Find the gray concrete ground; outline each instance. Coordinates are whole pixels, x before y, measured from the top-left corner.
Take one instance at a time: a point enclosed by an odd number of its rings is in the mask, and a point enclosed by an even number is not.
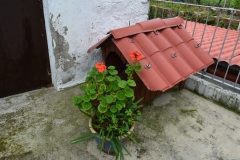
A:
[[[149,129],[142,125],[137,124],[135,131],[139,144],[137,145],[132,142],[128,142],[127,147],[132,152],[132,157],[126,155],[125,160],[162,160],[208,160],[240,160],[240,114],[232,112],[220,106],[185,89],[179,91],[174,88],[156,98],[152,104],[144,107],[142,118],[153,126],[154,130]],[[100,155],[95,143],[93,140],[74,145],[70,144],[71,140],[78,136],[89,132],[87,124],[88,118],[79,112],[77,108],[72,104],[71,99],[73,95],[81,94],[77,86],[59,92],[52,88],[38,90],[21,94],[0,99],[0,159],[3,160],[61,160],[113,160],[114,157],[103,153]]]

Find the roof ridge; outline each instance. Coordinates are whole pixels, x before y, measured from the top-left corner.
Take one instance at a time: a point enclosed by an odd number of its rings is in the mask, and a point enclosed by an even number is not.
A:
[[[120,28],[113,30],[108,31],[113,35],[114,39],[118,39],[129,36],[135,35],[140,33],[144,33],[148,32],[161,30],[166,28],[170,28],[175,26],[179,26],[182,25],[183,21],[184,20],[180,17],[173,17],[175,18],[163,19],[158,18],[142,22],[137,23],[134,25],[121,28]]]

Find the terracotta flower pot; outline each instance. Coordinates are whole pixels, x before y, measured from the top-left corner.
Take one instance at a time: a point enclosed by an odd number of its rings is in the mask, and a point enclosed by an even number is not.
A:
[[[115,153],[114,148],[112,147],[110,139],[106,139],[106,142],[105,140],[104,145],[102,151],[108,154],[110,154],[114,155]],[[92,124],[92,118],[90,118],[89,121],[89,128],[92,133],[98,133],[93,129]],[[102,139],[97,136],[94,137],[94,138],[98,146],[100,147],[101,143],[102,143]],[[125,136],[121,137],[118,137],[120,138],[124,145],[126,143],[127,139],[127,137]],[[129,133],[128,131],[128,134],[131,134],[133,132],[135,125],[133,122],[132,128],[131,126]]]

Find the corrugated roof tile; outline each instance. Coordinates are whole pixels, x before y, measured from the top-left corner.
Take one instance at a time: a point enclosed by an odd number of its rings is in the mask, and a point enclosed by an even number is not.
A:
[[[237,42],[237,46],[235,52],[233,53],[236,42],[239,35],[240,31],[233,30],[229,29],[227,34],[227,29],[219,27],[208,25],[204,26],[206,25],[201,23],[196,23],[195,31],[194,33],[194,37],[196,41],[201,42],[201,38],[202,39],[202,43],[201,47],[213,58],[217,60],[219,57],[219,61],[222,62],[230,63],[230,60],[232,56],[232,61],[230,65],[230,66],[235,65],[239,67],[240,67],[240,41]],[[195,22],[188,21],[187,24],[185,20],[186,28],[186,30],[191,34],[193,33]],[[215,37],[214,32],[216,28],[216,30]],[[225,44],[224,42],[225,36],[226,36]],[[205,32],[204,33],[204,28],[205,28]],[[214,36],[214,41],[213,39],[213,35]],[[221,53],[221,49],[223,49],[222,51]],[[212,44],[212,39],[213,41],[213,43]]]
[[[154,19],[139,23],[136,24],[138,24],[143,28],[141,29],[147,31],[151,30],[155,30],[155,29],[160,27],[161,26],[166,26],[166,25],[162,19],[156,18],[158,19]]]
[[[172,87],[181,81],[186,79],[189,75],[197,72],[213,63],[212,59],[201,47],[195,46],[198,44],[184,28],[184,27],[180,25],[184,22],[179,16],[174,18],[166,19],[156,19],[138,23],[132,26],[122,28],[109,31],[113,36],[112,40],[124,56],[129,63],[132,63],[129,53],[133,51],[138,51],[142,53],[143,57],[139,62],[143,65],[142,71],[138,73],[139,76],[149,90],[159,90],[164,91]],[[147,69],[144,67],[149,63],[151,67]],[[101,44],[96,44],[97,47],[101,46]],[[91,51],[93,47],[91,47]]]

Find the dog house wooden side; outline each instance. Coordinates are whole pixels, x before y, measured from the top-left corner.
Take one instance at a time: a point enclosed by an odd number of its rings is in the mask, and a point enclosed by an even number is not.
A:
[[[118,71],[120,70],[119,74],[124,78],[124,74],[125,69],[121,68],[124,66],[126,66],[127,62],[127,61],[121,52],[113,42],[109,42],[101,47],[102,53],[102,58],[105,63],[107,66],[112,65],[116,67]],[[149,101],[153,99],[157,96],[161,94],[161,91],[151,91],[147,89],[147,88],[137,74],[134,74],[133,77],[137,85],[134,89],[135,97],[136,100],[143,98],[142,102],[141,100],[141,104],[142,104]],[[123,72],[124,72],[124,73],[120,73]]]

